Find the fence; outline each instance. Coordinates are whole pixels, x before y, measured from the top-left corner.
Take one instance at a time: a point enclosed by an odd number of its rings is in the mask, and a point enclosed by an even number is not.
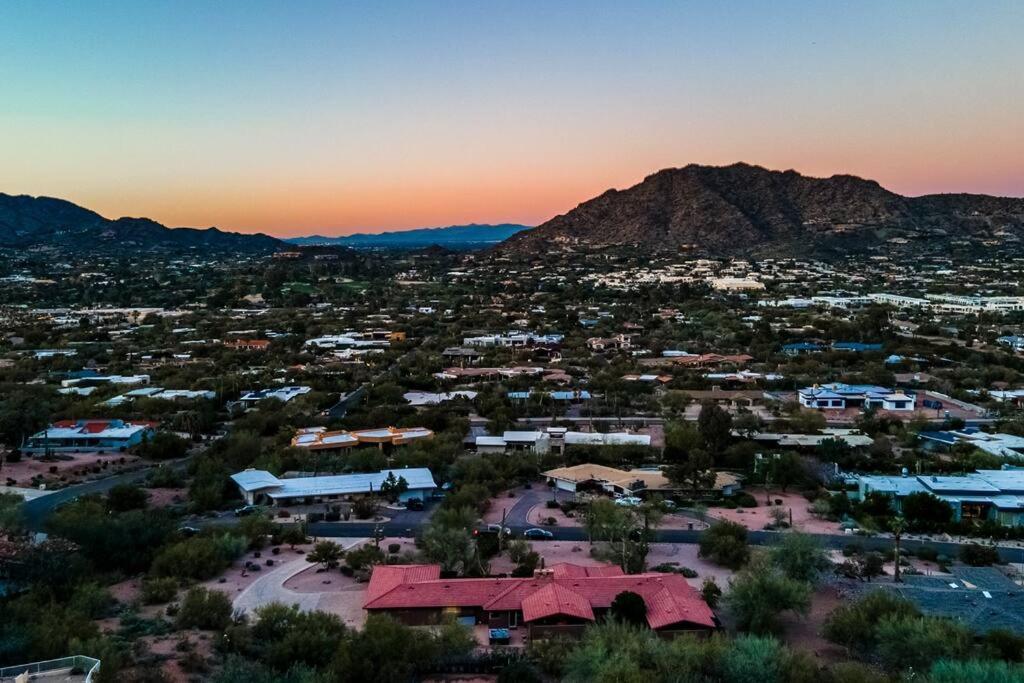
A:
[[[24,673],[31,675],[37,675],[66,669],[83,672],[85,683],[91,683],[94,676],[100,669],[100,660],[82,655],[73,656],[33,663],[0,668],[0,681],[7,679],[12,679]]]

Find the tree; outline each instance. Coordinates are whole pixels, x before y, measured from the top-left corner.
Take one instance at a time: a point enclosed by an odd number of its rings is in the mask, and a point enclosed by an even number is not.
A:
[[[171,432],[160,431],[150,438],[146,439],[137,447],[137,451],[140,456],[153,460],[167,460],[181,458],[188,452],[189,444],[188,440],[182,438]]]
[[[827,426],[827,421],[823,414],[814,410],[803,410],[798,407],[797,411],[789,417],[790,426],[796,433],[807,434],[816,434]]]
[[[393,503],[399,499],[402,494],[409,490],[408,483],[404,477],[400,476],[396,478],[394,472],[390,471],[380,487],[380,494],[390,502]]]
[[[329,570],[337,566],[342,555],[342,549],[337,543],[330,541],[321,541],[316,544],[313,549],[307,556],[307,560],[322,565],[324,569]]]
[[[771,459],[768,468],[768,477],[771,483],[780,487],[784,493],[789,486],[805,481],[806,476],[805,470],[802,460],[795,453],[785,452]]]
[[[904,498],[901,505],[902,511],[909,528],[918,531],[938,531],[951,521],[953,514],[953,509],[948,503],[928,492],[914,492]]]
[[[831,565],[822,546],[813,536],[800,532],[791,532],[782,535],[780,541],[771,551],[772,562],[789,578],[798,581],[814,584],[820,577],[823,571]]]
[[[640,626],[645,626],[647,623],[646,617],[647,611],[647,606],[642,596],[630,591],[623,591],[614,598],[610,607],[610,613],[612,617],[624,623]]]
[[[716,609],[722,595],[722,591],[716,580],[712,576],[708,576],[703,581],[701,589],[701,595],[711,609]]]
[[[732,415],[716,404],[711,402],[706,402],[702,405],[697,422],[701,438],[707,451],[714,455],[721,454],[728,445],[731,439],[732,421]]]
[[[280,539],[281,543],[287,544],[293,551],[296,545],[304,544],[308,540],[305,527],[304,525],[293,524],[285,526],[281,532]]]
[[[707,558],[716,564],[733,569],[737,569],[743,566],[749,560],[750,552],[747,543],[747,529],[738,523],[727,521],[719,521],[712,524],[700,537],[700,556]]]
[[[906,527],[906,522],[904,518],[900,517],[895,517],[890,522],[890,528],[892,532],[894,541],[894,582],[899,583],[901,579],[900,573],[902,556],[901,555],[901,543],[902,535]]]
[[[810,605],[810,584],[789,578],[763,557],[753,562],[733,579],[725,599],[729,611],[736,621],[739,629],[759,634],[775,632],[779,629],[778,616],[785,611],[793,611],[800,614],[806,613]]]

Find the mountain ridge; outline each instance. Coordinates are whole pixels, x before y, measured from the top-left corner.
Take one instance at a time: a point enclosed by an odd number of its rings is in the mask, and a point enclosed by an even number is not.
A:
[[[869,250],[902,239],[913,242],[939,238],[980,240],[1024,237],[1024,199],[956,193],[907,197],[888,190],[876,181],[842,173],[825,178],[807,177],[793,170],[775,171],[745,163],[717,167],[693,165],[661,170],[646,176],[641,182],[623,190],[611,189],[542,224],[527,233],[515,235],[496,247],[496,253],[526,255],[543,251],[599,249],[616,246],[630,246],[649,253],[684,250],[710,255],[815,255]]]
[[[214,227],[202,228],[168,227],[145,217],[123,217],[110,220],[96,212],[63,199],[41,196],[0,194],[0,248],[69,248],[81,251],[107,251],[123,249],[145,249],[171,251],[198,249],[252,253],[271,252],[286,246],[281,240],[261,233],[247,234],[224,231]]]
[[[300,246],[329,244],[359,248],[418,248],[433,245],[452,247],[484,246],[502,241],[513,235],[532,228],[524,225],[511,223],[493,224],[472,224],[407,229],[387,232],[369,233],[364,232],[334,237],[315,235],[284,239],[287,243]]]

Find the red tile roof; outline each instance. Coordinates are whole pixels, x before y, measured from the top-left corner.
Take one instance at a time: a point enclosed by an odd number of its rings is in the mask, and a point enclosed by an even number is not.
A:
[[[567,563],[557,563],[547,568],[555,578],[565,578],[585,576],[620,576],[624,574],[621,568],[616,565],[598,565],[586,566]]]
[[[685,622],[711,628],[715,627],[714,615],[697,591],[680,575],[653,573],[624,576],[618,568],[588,567],[563,564],[553,566],[548,572],[531,578],[433,579],[417,580],[417,574],[439,576],[437,565],[412,565],[407,571],[398,571],[396,566],[379,566],[374,569],[364,609],[371,610],[460,607],[475,607],[489,611],[522,611],[526,622],[560,613],[593,620],[593,609],[608,609],[617,595],[624,591],[636,592],[646,602],[648,624],[655,629]]]
[[[380,565],[375,568],[368,585],[366,602],[370,602],[390,591],[401,584],[420,582],[439,579],[440,573],[440,565]]]
[[[548,617],[560,615],[570,616],[593,621],[595,618],[591,604],[586,598],[570,589],[556,583],[548,584],[526,596],[521,603],[521,608],[524,622],[529,622]]]

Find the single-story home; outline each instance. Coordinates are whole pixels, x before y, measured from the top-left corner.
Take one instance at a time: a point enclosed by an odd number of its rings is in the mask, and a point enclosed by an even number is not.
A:
[[[96,420],[65,420],[51,424],[48,428],[34,434],[28,440],[22,450],[29,453],[46,452],[121,452],[141,443],[146,438],[154,434],[154,423],[146,422],[129,422],[118,419],[98,419]]]
[[[894,509],[900,510],[904,498],[913,493],[923,492],[930,493],[952,506],[954,520],[990,520],[1006,526],[1024,526],[1024,468],[1007,468],[999,470],[979,470],[971,474],[950,476],[943,475],[891,476],[864,475],[858,477],[858,495],[862,499],[870,493],[880,493],[892,497]]]
[[[408,487],[398,500],[425,499],[437,488],[429,468],[404,468],[368,473],[287,478],[279,478],[264,470],[247,469],[231,476],[248,504],[267,502],[277,505],[316,503],[340,500],[377,492],[390,474],[405,480]]]
[[[630,495],[649,493],[671,494],[683,490],[670,482],[662,470],[658,468],[626,470],[588,463],[567,467],[557,468],[541,473],[544,477],[558,489],[575,493],[580,488],[600,489],[611,494]],[[740,480],[736,475],[726,472],[717,472],[711,491],[728,497],[740,489]]]
[[[719,627],[715,615],[696,589],[679,574],[648,573],[625,576],[618,566],[587,567],[563,563],[537,571],[532,578],[440,578],[440,565],[376,565],[370,578],[364,610],[372,614],[386,614],[407,625],[434,625],[451,616],[466,624],[485,624],[491,628],[527,628],[531,640],[560,636],[579,637],[587,626],[606,617],[616,596],[627,591],[637,594],[645,601],[647,627],[665,636],[683,633],[708,633]]]

